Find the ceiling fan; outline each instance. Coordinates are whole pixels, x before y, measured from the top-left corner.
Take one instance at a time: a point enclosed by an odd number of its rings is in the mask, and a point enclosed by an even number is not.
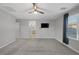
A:
[[[33,13],[37,14],[38,13],[43,14],[45,13],[41,10],[42,9],[38,7],[36,3],[32,3],[33,7],[32,6],[32,11],[27,13],[29,13],[29,14]]]

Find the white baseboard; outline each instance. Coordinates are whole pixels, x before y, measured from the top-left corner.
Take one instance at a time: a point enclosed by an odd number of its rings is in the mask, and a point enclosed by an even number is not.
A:
[[[0,49],[16,41],[17,40],[13,40],[9,42],[8,42],[5,44],[1,46],[0,45]]]
[[[66,44],[61,42],[57,40],[59,42],[70,49],[79,54],[79,51],[68,45],[66,45]]]

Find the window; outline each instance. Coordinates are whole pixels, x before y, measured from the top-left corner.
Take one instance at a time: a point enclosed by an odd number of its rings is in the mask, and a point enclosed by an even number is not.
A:
[[[71,16],[68,18],[67,29],[67,38],[77,40],[79,40],[79,29],[78,24],[79,26],[79,21],[77,20],[79,20],[77,16]]]

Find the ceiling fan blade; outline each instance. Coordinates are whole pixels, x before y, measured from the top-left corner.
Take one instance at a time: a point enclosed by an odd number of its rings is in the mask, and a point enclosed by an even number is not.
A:
[[[42,8],[41,7],[37,7],[37,10],[41,10],[42,11],[43,10],[47,12],[50,10]]]
[[[37,12],[42,13],[40,14],[44,14],[44,12],[42,11],[37,10]]]

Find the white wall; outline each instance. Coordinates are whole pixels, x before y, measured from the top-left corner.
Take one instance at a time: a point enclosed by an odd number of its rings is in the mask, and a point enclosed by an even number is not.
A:
[[[62,42],[63,38],[63,16],[62,16],[58,17],[58,18],[54,20],[55,29],[55,33],[56,39],[57,40],[61,42]]]
[[[14,17],[7,13],[1,10],[0,11],[0,48],[9,44],[10,43],[14,42],[16,38],[16,22]]]
[[[55,33],[54,29],[53,20],[36,20],[37,25],[36,26],[36,38],[55,38]],[[28,21],[29,20],[20,22],[20,26],[21,30],[20,35],[21,38],[30,38],[31,36],[32,31],[29,27],[28,25]],[[46,29],[42,28],[41,27],[41,23],[44,23],[45,22],[49,23],[49,28],[44,28]]]

